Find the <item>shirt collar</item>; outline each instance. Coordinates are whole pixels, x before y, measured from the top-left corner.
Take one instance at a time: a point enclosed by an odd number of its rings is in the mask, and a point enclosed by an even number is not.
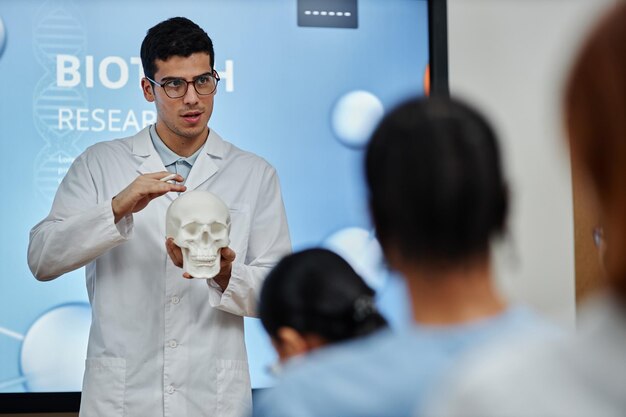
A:
[[[157,152],[161,158],[165,167],[175,163],[176,161],[181,160],[185,161],[189,166],[193,166],[198,156],[206,146],[203,146],[196,151],[195,153],[188,157],[183,157],[177,154],[167,147],[158,134],[156,130],[156,125],[152,124],[149,131],[152,142]]]

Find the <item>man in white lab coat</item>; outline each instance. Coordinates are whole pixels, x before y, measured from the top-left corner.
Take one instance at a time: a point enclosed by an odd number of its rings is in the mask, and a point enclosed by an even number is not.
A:
[[[78,156],[58,189],[50,214],[32,229],[28,253],[29,266],[38,280],[49,280],[86,265],[86,283],[93,314],[89,340],[80,416],[190,416],[239,416],[250,412],[251,394],[242,317],[255,315],[257,294],[268,269],[292,249],[278,179],[274,168],[261,158],[233,146],[208,127],[219,77],[214,68],[213,44],[204,30],[186,18],[171,18],[150,29],[140,48],[145,77],[141,82],[145,99],[156,104],[158,122],[131,137],[98,143]],[[182,192],[195,189],[208,190],[220,197],[230,209],[231,221],[230,247],[222,249],[221,272],[212,280],[183,279],[180,267],[180,249],[170,242],[165,245],[165,213],[170,203]],[[174,172],[176,183],[159,181]]]

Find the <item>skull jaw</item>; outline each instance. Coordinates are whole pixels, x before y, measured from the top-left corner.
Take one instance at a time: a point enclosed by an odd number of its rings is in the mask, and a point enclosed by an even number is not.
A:
[[[212,256],[199,259],[191,255],[191,251],[187,248],[181,248],[183,253],[183,270],[188,273],[194,278],[198,278],[209,279],[214,277],[220,272],[220,264],[221,258],[219,250]]]

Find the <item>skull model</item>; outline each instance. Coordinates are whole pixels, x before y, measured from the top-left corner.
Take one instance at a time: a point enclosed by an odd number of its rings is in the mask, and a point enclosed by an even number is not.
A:
[[[169,206],[166,216],[166,235],[173,238],[176,245],[181,248],[183,256],[183,269],[195,278],[212,278],[220,272],[220,249],[229,245],[230,219],[229,209],[222,200],[215,195],[207,191],[194,190],[181,195]]]

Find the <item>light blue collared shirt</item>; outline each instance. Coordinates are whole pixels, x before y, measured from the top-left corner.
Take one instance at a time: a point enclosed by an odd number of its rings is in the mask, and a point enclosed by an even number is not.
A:
[[[185,180],[183,184],[185,183],[194,164],[203,147],[200,147],[195,153],[188,157],[182,157],[168,148],[159,136],[156,130],[156,125],[152,124],[150,127],[149,131],[152,142],[165,167],[169,172],[181,175]]]
[[[409,416],[422,409],[438,383],[461,357],[473,349],[485,347],[492,343],[512,337],[541,337],[550,333],[551,327],[530,311],[522,307],[511,307],[500,315],[469,323],[446,326],[428,326],[415,324],[408,329],[399,331],[383,330],[370,336],[336,344],[314,351],[292,365],[291,360],[286,366],[277,385],[260,393],[254,403],[254,417],[398,417]]]

